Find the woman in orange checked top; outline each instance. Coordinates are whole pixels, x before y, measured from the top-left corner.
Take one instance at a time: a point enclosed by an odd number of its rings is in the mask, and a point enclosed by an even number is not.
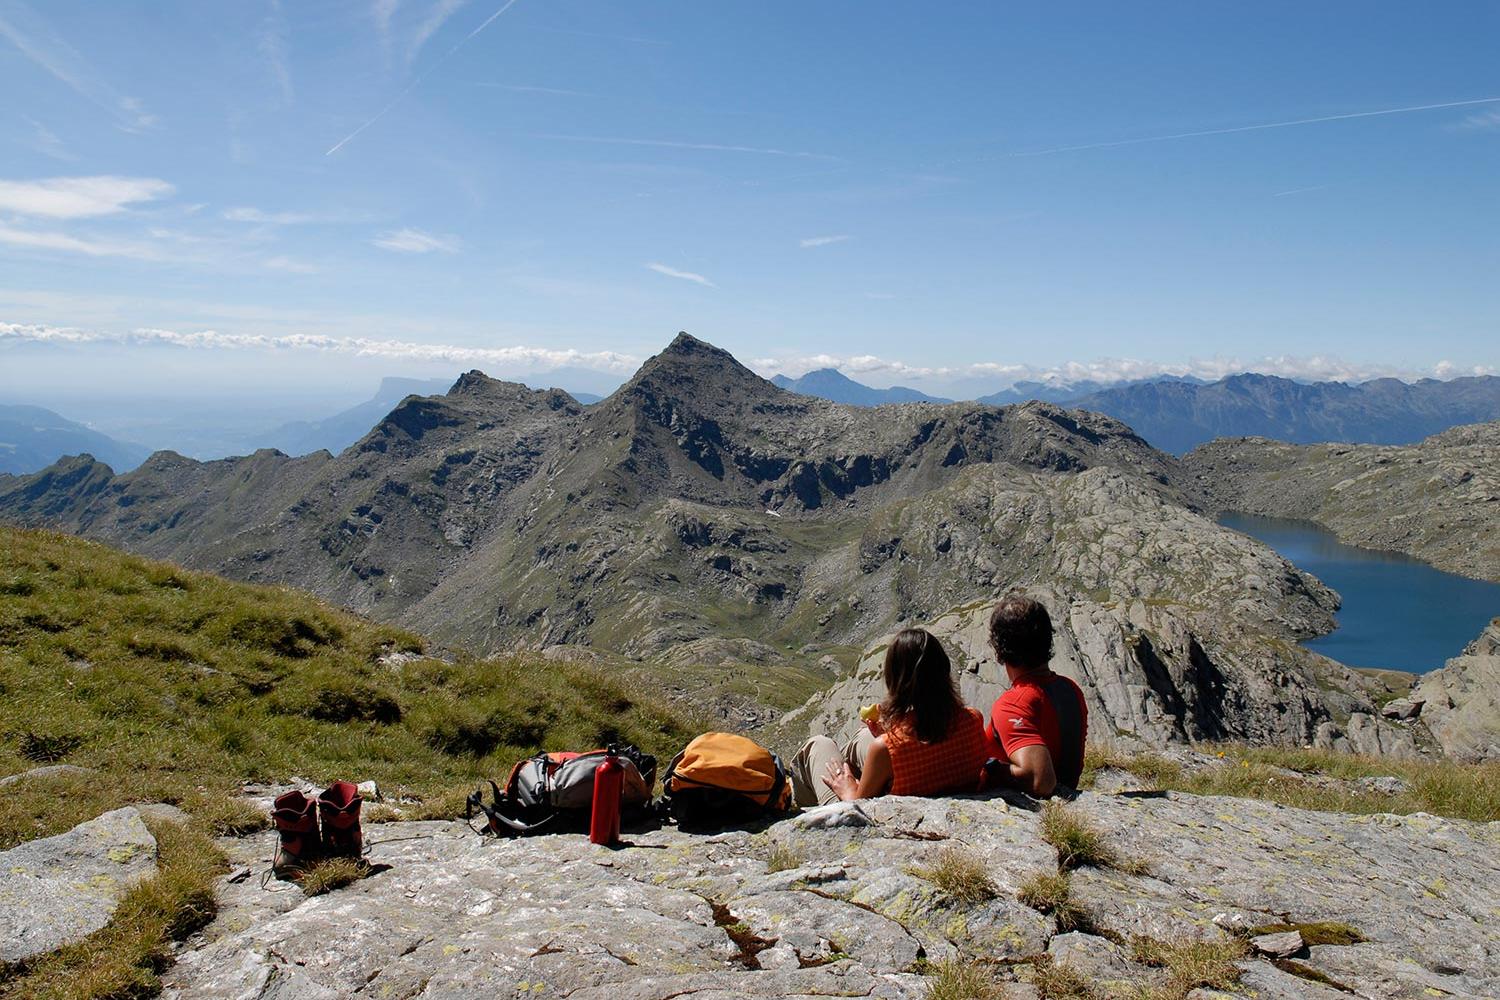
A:
[[[980,713],[964,705],[957,690],[948,657],[939,640],[923,629],[907,629],[898,634],[887,650],[883,668],[887,695],[854,739],[841,748],[827,736],[812,737],[796,755],[789,770],[796,803],[804,807],[891,794],[925,796],[977,791],[990,750]]]

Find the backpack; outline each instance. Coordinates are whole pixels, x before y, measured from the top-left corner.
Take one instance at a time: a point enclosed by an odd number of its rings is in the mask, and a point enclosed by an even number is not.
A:
[[[465,821],[480,813],[485,817],[487,830],[499,836],[520,835],[587,828],[591,811],[595,772],[610,751],[540,753],[516,763],[508,777],[504,792],[491,779],[492,804],[484,804],[482,788],[471,794],[466,801]],[[621,808],[623,816],[649,809],[652,798],[657,766],[655,757],[628,745],[612,749],[623,769]]]
[[[724,826],[790,811],[792,799],[791,788],[781,762],[777,756],[748,738],[728,733],[708,733],[695,738],[670,763],[663,781],[664,804],[679,826]]]

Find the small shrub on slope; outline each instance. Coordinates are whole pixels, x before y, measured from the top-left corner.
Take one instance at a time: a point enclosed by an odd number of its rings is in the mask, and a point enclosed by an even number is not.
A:
[[[961,903],[973,905],[996,897],[998,890],[983,860],[970,851],[955,847],[945,847],[939,851],[930,867],[914,866],[909,869],[909,873],[934,884],[947,895]]]
[[[1048,802],[1043,808],[1041,816],[1041,831],[1043,839],[1054,846],[1058,853],[1059,868],[1065,871],[1085,866],[1100,867],[1116,867],[1121,863],[1116,852],[1105,843],[1103,834],[1079,813],[1067,806],[1056,802]]]
[[[1001,986],[990,968],[981,964],[956,960],[949,960],[933,966],[925,1000],[1001,1000],[1003,995]]]

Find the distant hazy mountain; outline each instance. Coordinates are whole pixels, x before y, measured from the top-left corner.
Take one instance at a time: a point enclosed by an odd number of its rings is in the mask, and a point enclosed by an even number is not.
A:
[[[1149,379],[1114,382],[1086,381],[1071,383],[1062,383],[1031,381],[1021,381],[1008,388],[990,394],[977,397],[977,402],[993,405],[1003,405],[1034,400],[1063,404],[1072,402],[1099,392],[1137,385],[1161,382],[1200,385],[1207,383],[1192,376],[1161,375]]]
[[[1124,422],[1158,448],[1180,454],[1218,437],[1260,436],[1297,444],[1331,441],[1376,444],[1409,444],[1457,425],[1485,422],[1500,418],[1500,376],[1468,377],[1445,381],[1429,379],[1411,383],[1386,378],[1351,386],[1341,382],[1301,383],[1279,377],[1248,373],[1207,384],[1158,380],[1105,390],[1068,400],[1068,406],[1101,412]]]
[[[893,403],[926,402],[948,403],[952,400],[927,395],[915,389],[901,386],[879,389],[854,381],[833,368],[824,368],[808,372],[796,380],[780,374],[769,380],[779,387],[799,394],[813,396],[836,402],[860,406],[875,406]]]
[[[121,442],[41,407],[21,405],[0,405],[0,473],[24,474],[43,469],[65,455],[90,454],[117,472],[124,472],[135,468],[150,454],[149,450],[136,444]]]
[[[322,450],[337,454],[362,437],[398,403],[408,395],[428,396],[442,394],[452,384],[452,380],[444,378],[426,380],[386,376],[373,397],[365,402],[320,420],[291,422],[252,437],[248,449],[273,448],[294,457]]]

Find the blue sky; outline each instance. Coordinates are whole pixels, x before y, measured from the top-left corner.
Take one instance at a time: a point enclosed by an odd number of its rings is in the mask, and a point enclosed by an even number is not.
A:
[[[452,0],[347,0],[325,3],[0,1],[0,396],[30,399],[106,387],[128,394],[259,391],[363,395],[381,374],[432,375],[476,367],[504,377],[569,365],[618,379],[683,328],[723,346],[766,373],[835,363],[866,382],[977,392],[1050,371],[1128,376],[1162,369],[1210,374],[1247,367],[1312,377],[1465,372],[1497,365],[1500,273],[1500,7],[1493,3],[812,4]]]

